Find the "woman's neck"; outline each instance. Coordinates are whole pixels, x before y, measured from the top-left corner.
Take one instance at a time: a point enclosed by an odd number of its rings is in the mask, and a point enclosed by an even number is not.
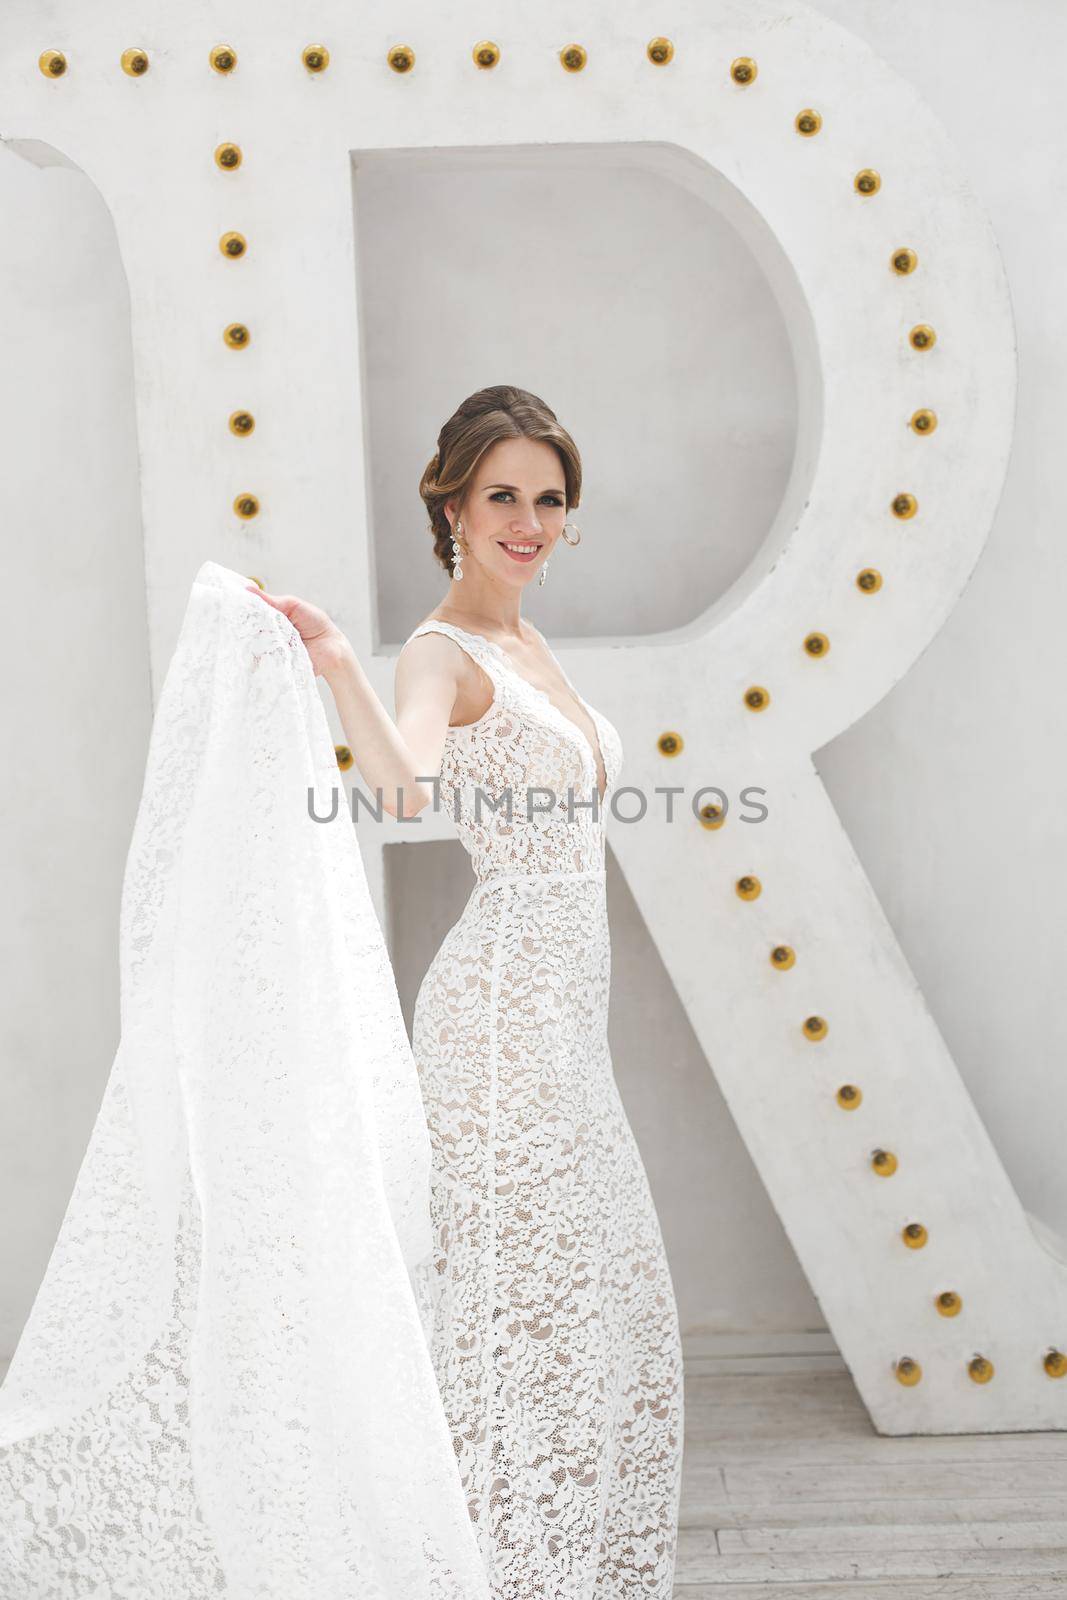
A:
[[[449,592],[435,610],[440,620],[455,622],[457,626],[470,626],[471,631],[482,632],[486,631],[521,641],[524,637],[521,609],[517,598],[485,592],[472,594],[469,600],[465,592],[462,604],[454,591],[460,587],[466,589],[466,575],[460,584],[453,583]]]

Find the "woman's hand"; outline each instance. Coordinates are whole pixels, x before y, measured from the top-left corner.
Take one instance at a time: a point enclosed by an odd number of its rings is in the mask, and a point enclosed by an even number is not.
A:
[[[332,621],[325,611],[306,601],[292,595],[273,595],[248,582],[246,589],[283,613],[297,630],[307,650],[316,676],[329,677],[351,651],[351,645],[346,636]]]

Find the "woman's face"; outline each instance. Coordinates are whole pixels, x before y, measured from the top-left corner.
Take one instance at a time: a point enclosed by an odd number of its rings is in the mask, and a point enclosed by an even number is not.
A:
[[[519,438],[498,441],[483,455],[467,495],[466,505],[458,514],[462,527],[459,541],[464,548],[464,578],[472,565],[477,565],[480,574],[492,581],[522,586],[538,575],[561,534],[567,515],[563,467],[556,449],[545,441]],[[445,507],[451,526],[455,525],[457,506],[449,500]],[[532,546],[534,550],[509,551],[507,545]]]

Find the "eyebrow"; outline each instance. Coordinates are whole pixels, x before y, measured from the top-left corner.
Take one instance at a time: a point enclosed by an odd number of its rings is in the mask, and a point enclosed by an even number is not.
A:
[[[491,484],[483,486],[488,489],[506,489],[515,492],[519,492],[518,486],[507,484]],[[552,486],[540,492],[545,493],[551,492],[555,493],[564,494],[564,489]]]

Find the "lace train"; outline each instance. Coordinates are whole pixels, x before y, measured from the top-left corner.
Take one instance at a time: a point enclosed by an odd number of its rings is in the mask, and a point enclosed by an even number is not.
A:
[[[241,575],[208,561],[200,568],[154,722],[145,781],[124,879],[120,934],[122,1039],[53,1254],[0,1395],[0,1595],[3,1600],[297,1600],[489,1600],[483,1565],[465,1503],[428,1351],[431,1145],[396,989],[343,797],[333,824],[310,820],[328,816],[339,789],[333,745],[307,653],[289,621],[246,590]]]

